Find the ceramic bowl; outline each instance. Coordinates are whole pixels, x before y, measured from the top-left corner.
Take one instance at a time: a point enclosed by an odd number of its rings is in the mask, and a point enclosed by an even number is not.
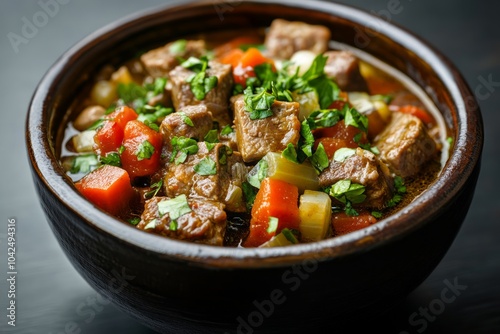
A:
[[[344,324],[355,324],[395,307],[431,273],[449,249],[469,209],[478,176],[483,142],[483,125],[480,111],[471,91],[459,72],[440,52],[410,32],[358,9],[335,3],[315,1],[221,1],[196,3],[176,2],[123,19],[95,32],[64,53],[48,71],[34,93],[29,109],[26,125],[27,147],[34,183],[47,219],[64,252],[76,269],[99,293],[113,301],[120,309],[150,328],[167,333],[191,333],[312,332]],[[405,74],[421,88],[441,113],[454,141],[449,157],[439,177],[424,193],[403,209],[372,226],[353,233],[319,242],[280,248],[242,249],[215,247],[178,241],[146,233],[127,225],[98,209],[80,195],[58,161],[63,131],[69,119],[67,111],[76,93],[89,85],[90,79],[104,63],[129,59],[139,50],[159,45],[192,33],[266,27],[277,17],[324,25],[331,29],[333,41],[362,50]]]

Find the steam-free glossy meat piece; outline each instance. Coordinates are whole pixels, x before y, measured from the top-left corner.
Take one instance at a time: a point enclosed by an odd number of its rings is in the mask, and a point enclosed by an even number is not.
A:
[[[209,104],[214,104],[227,109],[228,105],[228,101],[231,95],[233,82],[232,67],[231,65],[223,64],[213,60],[209,62],[206,77],[216,76],[218,80],[218,84],[208,92],[203,100],[197,100],[193,94],[188,79],[196,73],[181,66],[175,67],[170,73],[170,81],[172,84],[172,101],[176,110],[190,105]]]
[[[387,163],[393,172],[403,177],[407,177],[412,176],[418,173],[424,165],[436,155],[437,149],[436,143],[431,137],[422,121],[417,117],[399,112],[394,112],[391,121],[381,134],[375,138],[374,146],[378,148],[380,152],[380,158]]]
[[[195,106],[188,106],[178,110],[178,111],[167,116],[165,118],[161,123],[160,130],[163,136],[164,143],[170,145],[172,137],[183,137],[192,138],[198,141],[203,141],[204,136],[213,128],[213,120],[211,112],[210,113],[205,105],[197,105]],[[188,124],[186,117],[191,121],[193,125]]]
[[[300,123],[298,119],[299,111],[299,104],[296,102],[289,102],[275,101],[272,107],[273,116],[262,119],[251,120],[245,108],[244,95],[239,95],[231,98],[231,103],[235,118],[236,136],[238,150],[242,155],[244,161],[249,162],[256,161],[262,158],[267,152],[282,152],[290,143],[296,146],[300,137]]]
[[[363,76],[361,75],[359,67],[359,62],[356,56],[350,52],[346,51],[329,51],[324,53],[328,58],[325,68],[325,74],[336,82],[341,90],[351,92],[368,92],[368,86]]]
[[[186,199],[191,211],[186,213],[177,218],[173,224],[168,213],[161,216],[158,207],[158,203],[172,199],[168,197],[154,197],[146,202],[144,211],[141,216],[141,220],[137,228],[172,238],[212,245],[222,246],[226,227],[226,214],[221,203],[206,200],[194,199]]]
[[[180,45],[175,42],[169,43],[162,47],[151,50],[143,54],[140,59],[146,70],[152,77],[168,77],[170,71],[180,64],[178,58],[187,59],[190,57],[200,57],[206,53],[206,46],[204,40],[191,40],[186,42],[185,47],[175,47]]]
[[[325,52],[327,49],[331,34],[329,29],[323,26],[317,25],[312,25],[302,22],[293,21],[288,21],[281,19],[274,19],[266,36],[265,43],[266,49],[270,57],[282,59],[290,59],[294,53],[301,50],[308,50],[318,54]]]
[[[219,143],[209,150],[205,142],[198,142],[198,153],[189,155],[185,162],[178,164],[174,162],[169,163],[164,180],[165,194],[170,197],[175,197],[183,193],[190,198],[206,199],[212,201],[221,202],[228,211],[237,212],[245,212],[246,208],[243,197],[242,184],[246,178],[246,170],[240,155],[221,143]],[[195,166],[200,164],[212,163],[214,166],[214,173],[210,175],[201,175],[201,173],[195,171]]]
[[[391,199],[393,194],[393,181],[389,170],[385,164],[381,163],[374,154],[358,147],[355,154],[342,162],[335,161],[333,158],[328,167],[320,174],[319,179],[321,187],[327,187],[332,185],[341,180],[349,179],[353,183],[361,184],[366,187],[365,191],[366,199],[361,203],[355,206],[377,209],[383,209],[387,201]]]

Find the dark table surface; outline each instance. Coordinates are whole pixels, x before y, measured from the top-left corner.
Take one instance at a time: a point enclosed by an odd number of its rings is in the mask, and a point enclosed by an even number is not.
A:
[[[1,98],[0,147],[2,183],[0,189],[1,222],[0,227],[0,329],[20,333],[66,333],[73,325],[77,329],[74,333],[153,333],[110,304],[96,302],[97,294],[77,273],[66,258],[51,232],[40,207],[29,171],[24,139],[24,123],[28,104],[37,84],[53,62],[66,50],[88,34],[112,21],[134,12],[168,2],[157,0],[110,0],[105,2],[96,0],[61,0],[57,10],[43,23],[43,17],[36,17],[49,0],[33,1],[4,0],[0,2],[0,94]],[[434,271],[407,299],[403,307],[372,325],[384,333],[500,333],[500,132],[497,128],[500,123],[500,32],[499,23],[500,2],[467,0],[417,0],[353,0],[344,2],[384,15],[386,19],[409,29],[442,51],[461,71],[478,98],[484,118],[485,138],[481,172],[472,206],[454,243],[445,257]],[[17,316],[15,328],[7,325],[6,311],[7,303],[7,219],[15,219],[17,227]],[[15,46],[9,41],[9,32],[22,36],[24,22],[39,19],[43,24],[35,31],[28,32],[22,43]],[[450,282],[460,284],[461,290],[453,301],[445,304],[443,310],[438,307],[443,291]],[[398,11],[391,10],[393,1],[399,2]],[[333,323],[330,332],[336,332]]]

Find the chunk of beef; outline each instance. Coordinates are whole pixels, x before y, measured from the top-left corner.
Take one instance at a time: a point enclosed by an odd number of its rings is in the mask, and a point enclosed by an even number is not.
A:
[[[227,109],[229,97],[231,96],[233,83],[232,66],[227,64],[223,64],[213,60],[209,62],[209,66],[206,72],[206,77],[216,76],[218,80],[217,86],[210,90],[202,101],[196,99],[191,90],[190,83],[186,81],[195,73],[189,69],[179,66],[173,69],[170,73],[170,80],[172,84],[172,98],[173,104],[176,109],[179,109],[189,105],[208,104],[214,104]]]
[[[163,136],[164,143],[170,145],[172,137],[183,137],[192,138],[198,141],[202,141],[207,133],[213,128],[213,119],[211,113],[205,105],[197,105],[195,106],[187,106],[178,110],[178,111],[165,117],[161,124],[160,130]],[[192,126],[185,121],[186,117],[187,117],[191,120],[193,124]]]
[[[309,50],[317,54],[325,52],[328,48],[328,43],[332,34],[329,29],[323,26],[317,25],[311,25],[303,22],[289,21],[281,19],[275,19],[272,23],[265,39],[265,46],[269,56],[274,58],[285,59],[291,58],[294,53],[301,50]]]
[[[299,110],[299,103],[295,102],[289,102],[275,101],[272,107],[273,116],[262,119],[251,120],[248,113],[245,108],[244,95],[239,95],[231,98],[231,103],[234,114],[234,120],[236,131],[236,135],[238,150],[242,155],[244,162],[251,162],[261,159],[267,152],[280,152],[286,148],[290,143],[296,146],[300,137],[300,121],[298,120]]]
[[[387,163],[393,172],[403,177],[413,176],[419,172],[422,166],[435,156],[437,152],[436,142],[431,137],[422,121],[417,117],[399,112],[394,112],[391,120],[387,127],[375,138],[374,145],[380,150],[380,158]]]
[[[175,42],[169,43],[162,47],[151,50],[143,54],[140,59],[146,70],[152,77],[169,77],[169,72],[179,65],[179,58],[186,59],[190,57],[200,57],[206,53],[205,40],[191,40],[186,42],[185,48],[177,49],[179,48],[172,47]]]
[[[188,205],[192,211],[184,214],[175,220],[176,224],[171,227],[171,220],[168,213],[161,216],[158,209],[158,203],[171,199],[168,197],[154,197],[146,201],[144,210],[141,216],[141,220],[137,227],[142,230],[172,238],[212,245],[222,246],[224,238],[226,226],[226,214],[221,203],[206,200],[194,199],[187,199]]]
[[[355,154],[347,158],[344,162],[339,162],[332,159],[328,167],[320,174],[319,179],[321,187],[327,187],[332,185],[341,180],[349,179],[353,182],[365,186],[365,191],[366,199],[361,203],[355,206],[377,209],[383,209],[387,201],[391,199],[393,194],[393,180],[390,174],[388,167],[383,163],[372,153],[357,147]]]
[[[365,79],[361,74],[359,67],[359,62],[357,57],[349,51],[329,51],[324,53],[328,58],[325,68],[325,74],[336,82],[341,90],[351,92],[368,92],[368,86]]]
[[[240,155],[221,143],[216,144],[210,151],[204,141],[198,144],[198,153],[189,155],[185,162],[178,165],[171,163],[167,166],[167,170],[164,179],[165,192],[168,197],[175,197],[183,193],[190,198],[200,198],[223,203],[226,209],[233,212],[243,212],[247,210],[243,199],[242,184],[246,177],[246,170]],[[211,175],[201,175],[195,171],[194,167],[201,162],[211,162],[215,164],[215,174]]]

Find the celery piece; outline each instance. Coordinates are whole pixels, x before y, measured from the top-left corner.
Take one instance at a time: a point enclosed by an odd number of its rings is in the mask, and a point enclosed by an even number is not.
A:
[[[301,220],[299,228],[303,240],[310,241],[318,241],[325,238],[331,223],[331,212],[332,208],[331,203],[331,199],[329,195],[323,192],[317,191],[306,190],[303,195],[300,196],[299,212]]]
[[[320,189],[318,176],[313,166],[307,162],[300,164],[293,162],[285,158],[280,153],[272,152],[268,152],[264,158],[267,162],[268,167],[267,172],[267,176],[271,178],[281,180],[296,185],[301,193],[307,189],[312,190],[316,190]]]

